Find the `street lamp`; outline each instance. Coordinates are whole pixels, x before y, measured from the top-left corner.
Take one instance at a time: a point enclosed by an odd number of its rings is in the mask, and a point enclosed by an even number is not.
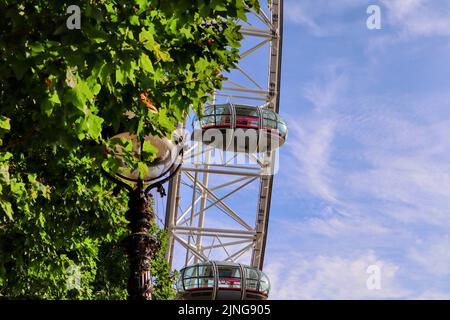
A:
[[[112,137],[131,141],[133,148],[132,154],[139,157],[139,161],[145,161],[149,170],[144,176],[140,175],[137,169],[133,171],[129,170],[123,161],[121,151],[106,150],[122,163],[118,170],[113,174],[103,169],[104,173],[119,186],[127,190],[129,195],[128,208],[125,217],[129,222],[128,227],[132,233],[122,240],[122,244],[128,256],[130,272],[128,283],[128,300],[152,300],[152,289],[151,260],[160,245],[155,237],[149,233],[154,217],[150,191],[156,187],[161,196],[165,196],[163,184],[173,177],[182,165],[184,136],[177,130],[174,134],[174,143],[170,139],[153,136],[147,136],[141,141],[134,135],[127,133],[122,133]],[[142,151],[145,140],[158,149],[156,156],[153,160],[149,161],[142,159]]]

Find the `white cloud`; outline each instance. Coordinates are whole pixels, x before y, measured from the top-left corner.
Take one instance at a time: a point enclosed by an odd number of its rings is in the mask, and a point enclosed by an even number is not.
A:
[[[336,201],[335,195],[329,184],[327,174],[331,169],[329,163],[330,150],[333,138],[335,125],[332,121],[328,121],[326,119],[314,121],[307,126],[301,126],[294,123],[290,125],[290,131],[291,137],[296,137],[294,142],[289,144],[289,148],[292,150],[293,162],[299,166],[292,168],[297,172],[295,180],[290,182],[298,182],[300,179],[302,182],[299,186],[304,192],[308,192],[316,195],[322,198],[332,202]]]
[[[415,299],[445,297],[445,288],[437,284],[436,279],[450,276],[450,238],[431,239],[424,244],[416,243],[417,239],[426,232],[442,233],[450,227],[450,146],[447,141],[450,134],[450,112],[447,108],[449,99],[448,94],[423,94],[371,96],[349,95],[348,90],[353,84],[350,78],[336,75],[336,68],[330,68],[328,77],[322,86],[315,84],[308,86],[303,96],[310,101],[314,108],[304,107],[304,112],[296,117],[302,120],[290,126],[289,149],[291,164],[288,177],[280,182],[297,197],[297,201],[304,200],[304,194],[308,193],[316,197],[313,201],[319,201],[326,209],[308,212],[308,216],[302,216],[300,211],[280,225],[287,231],[283,236],[293,240],[294,246],[285,246],[283,251],[286,256],[295,257],[289,264],[295,269],[290,271],[285,262],[267,265],[274,278],[274,297],[310,299],[321,298],[402,298]],[[391,283],[383,293],[367,293],[358,289],[359,282],[345,273],[342,277],[333,277],[340,264],[343,269],[351,269],[352,262],[371,260],[359,257],[352,259],[333,256],[337,249],[340,254],[351,254],[352,250],[363,250],[374,247],[381,252],[394,252],[397,264],[405,267],[400,280],[390,279]],[[295,254],[300,250],[317,255],[313,260]],[[410,291],[401,288],[400,282],[407,288],[416,287]]]
[[[427,0],[382,0],[383,5],[387,8],[387,12],[388,22],[395,28],[399,28],[399,30],[405,37],[426,36],[450,36],[450,19],[449,15],[450,11],[444,2],[439,2]]]
[[[300,26],[315,37],[340,36],[351,36],[359,41],[363,36],[367,42],[367,48],[369,52],[374,50],[379,51],[396,44],[403,43],[422,37],[450,37],[450,4],[445,1],[423,0],[381,0],[377,3],[369,3],[359,0],[341,0],[337,1],[321,0],[288,0],[285,4],[285,11],[286,21]],[[366,9],[369,4],[377,4],[381,5],[382,30],[373,31],[370,37],[365,33],[367,16]],[[358,33],[360,37],[353,36]]]
[[[367,65],[347,66],[348,73],[341,75],[335,66],[327,66],[317,72],[325,76],[307,85],[301,93],[301,101],[307,101],[289,124],[290,134],[286,149],[289,154],[283,161],[289,172],[284,171],[276,182],[285,193],[289,193],[292,211],[288,219],[279,216],[276,227],[288,232],[276,236],[290,239],[276,244],[286,258],[281,257],[275,253],[269,253],[266,270],[272,278],[274,298],[287,299],[392,298],[425,299],[450,299],[448,283],[450,276],[450,239],[444,236],[450,226],[450,122],[450,95],[427,86],[408,88],[405,83],[394,83],[391,78],[399,79],[397,72],[404,72],[404,77],[411,73],[406,62],[404,68],[395,68],[395,62],[405,57],[411,60],[411,69],[415,68],[416,60],[426,64],[426,60],[437,47],[421,39],[429,37],[450,37],[450,3],[445,1],[417,0],[382,0],[383,30],[371,33],[370,45],[388,45],[387,56],[368,51],[365,56]],[[356,4],[352,3],[333,12],[327,9],[324,1],[288,1],[288,21],[299,24],[317,36],[346,32],[352,22],[341,18]],[[381,292],[367,292],[361,278],[367,279],[363,265],[373,261],[382,263],[387,275]],[[417,84],[435,80],[437,89],[445,84],[437,83],[432,68],[426,78],[414,78]],[[368,250],[373,248],[384,257],[382,261],[373,253],[354,256],[356,250]],[[383,64],[393,66],[394,70],[376,69],[369,63],[373,59],[379,63],[376,68]],[[408,46],[398,48],[390,46],[402,42]],[[376,89],[368,88],[368,82],[376,83]],[[335,7],[340,1],[325,1]],[[362,39],[350,34],[355,43]],[[362,57],[355,53],[355,63]],[[314,66],[325,63],[320,59]],[[430,61],[430,66],[434,66],[437,61]],[[429,88],[429,94],[424,93],[424,88]]]
[[[445,292],[427,290],[427,291],[424,292],[415,299],[419,300],[450,300],[450,294]]]
[[[348,27],[344,21],[344,14],[348,12],[348,10],[360,7],[364,9],[360,11],[365,14],[364,4],[359,0],[341,0],[337,1],[321,0],[304,0],[300,1],[296,0],[289,0],[285,2],[285,15],[287,21],[301,26],[307,29],[312,34],[319,37],[333,35],[341,32]]]
[[[335,255],[322,255],[311,258],[296,254],[278,258],[276,262],[270,263],[266,266],[265,271],[270,276],[272,287],[270,299],[393,299],[402,298],[408,295],[409,291],[403,288],[397,283],[396,274],[400,271],[399,267],[392,263],[378,259],[373,251],[350,258],[342,257]],[[367,281],[370,276],[367,272],[367,268],[372,265],[380,267],[381,290],[370,290],[367,286]]]
[[[316,22],[312,16],[308,15],[308,13],[297,3],[291,5],[288,1],[288,10],[286,10],[286,14],[287,20],[296,24],[302,25],[309,29],[314,34],[319,35],[323,35],[324,31]]]
[[[356,215],[352,217],[335,216],[331,217],[313,217],[302,223],[291,223],[289,228],[292,232],[301,233],[313,233],[330,238],[339,239],[346,236],[350,236],[356,238],[363,236],[365,237],[372,236],[384,236],[389,234],[390,230],[371,219],[367,217],[360,218],[362,217],[356,213]]]
[[[442,104],[447,98],[437,96],[428,100],[427,109],[422,108],[422,103],[417,98],[405,99],[400,102],[404,109],[397,113],[389,110],[391,105],[381,101],[377,104],[378,110],[374,112],[369,109],[369,119],[360,124],[355,123],[352,130],[347,130],[348,135],[360,143],[358,152],[363,156],[366,166],[360,170],[354,170],[337,173],[341,177],[345,175],[346,187],[345,191],[362,198],[377,200],[385,215],[395,218],[404,223],[419,223],[423,225],[450,226],[450,199],[448,195],[450,188],[450,146],[446,143],[450,130],[450,115],[438,112],[438,105]]]
[[[446,236],[442,237],[436,237],[424,243],[417,245],[409,251],[409,258],[421,266],[428,273],[434,276],[446,276],[450,275],[450,236]]]
[[[289,122],[289,140],[287,144],[287,148],[289,152],[289,170],[290,174],[295,176],[295,179],[288,179],[287,183],[294,183],[297,191],[306,192],[317,196],[327,201],[336,203],[337,201],[335,192],[332,187],[332,182],[329,177],[333,175],[334,170],[330,161],[330,157],[333,152],[333,145],[336,132],[337,122],[330,111],[335,105],[339,103],[339,98],[346,89],[347,79],[345,76],[333,76],[322,86],[316,84],[303,88],[304,96],[309,102],[312,107],[312,115],[307,119],[303,119],[299,122]],[[335,63],[327,68],[334,70],[337,68]],[[296,115],[288,118],[297,118],[300,116]]]
[[[329,204],[340,215],[332,218],[320,216],[309,220],[307,225],[323,234],[336,235],[339,230],[350,231],[366,224],[365,232],[387,232],[381,222],[383,217],[394,218],[397,222],[443,226],[450,226],[450,146],[447,142],[450,131],[450,113],[442,108],[449,100],[448,95],[367,97],[363,99],[349,94],[350,80],[346,75],[336,75],[336,67],[332,66],[324,85],[311,84],[304,91],[304,97],[313,105],[313,109],[297,117],[302,121],[289,123],[290,133],[288,144],[290,177],[282,182],[300,195],[308,192]],[[344,222],[342,216],[353,216]],[[374,212],[381,217],[373,217]]]

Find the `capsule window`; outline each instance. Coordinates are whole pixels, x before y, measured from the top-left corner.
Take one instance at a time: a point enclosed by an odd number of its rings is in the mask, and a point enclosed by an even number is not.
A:
[[[276,114],[272,111],[267,109],[262,109],[261,111],[263,116],[263,120],[262,122],[263,124],[263,128],[268,129],[277,129],[277,119]]]
[[[268,292],[270,289],[270,283],[268,278],[265,274],[261,272],[260,285],[259,291],[264,292]]]
[[[221,106],[216,106],[215,109],[215,114],[218,115],[231,114],[230,109],[228,105],[219,105]]]
[[[197,274],[198,270],[197,266],[193,266],[186,268],[184,272],[184,277],[187,278],[195,277],[199,274]]]
[[[186,290],[197,288],[198,288],[198,278],[185,278],[184,281],[184,286]]]
[[[255,269],[247,268],[246,266],[245,270],[246,274],[246,289],[253,290],[258,290],[259,279],[259,275],[257,271]]]
[[[262,114],[264,119],[273,120],[277,120],[276,114],[272,111],[268,109],[262,109]]]
[[[285,123],[283,122],[278,122],[278,128],[283,137],[285,137],[287,133],[287,127]]]
[[[235,108],[236,112],[236,126],[239,127],[249,128],[249,127],[257,129],[259,126],[259,116],[257,108],[249,107],[238,106]]]
[[[186,290],[196,288],[198,287],[198,266],[193,266],[185,269],[183,279],[183,283]]]
[[[179,277],[176,283],[176,288],[178,292],[182,292],[183,290],[182,277]]]
[[[201,265],[200,264],[198,273],[199,275],[199,287],[202,288],[210,288],[214,287],[214,274],[213,270],[212,265]]]
[[[241,286],[241,272],[239,266],[227,266],[220,265],[218,266],[219,282],[219,288],[240,288]]]
[[[253,117],[258,118],[259,116],[257,108],[253,107],[249,107],[237,106],[235,108],[236,112],[236,116],[251,117]]]
[[[216,121],[217,125],[231,125],[231,115],[216,115]]]
[[[208,126],[215,125],[215,120],[214,115],[210,116],[206,116],[201,119],[201,122],[202,126]]]
[[[263,119],[263,128],[272,129],[277,129],[277,122],[275,120]]]
[[[203,115],[205,116],[214,114],[214,107],[206,107],[204,110]]]

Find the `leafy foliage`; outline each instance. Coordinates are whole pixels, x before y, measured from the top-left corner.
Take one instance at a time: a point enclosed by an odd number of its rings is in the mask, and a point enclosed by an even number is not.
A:
[[[113,157],[104,155],[102,146],[109,143],[108,138],[120,132],[131,132],[141,137],[149,134],[170,137],[175,127],[192,108],[199,113],[213,90],[221,86],[221,71],[235,67],[241,35],[235,19],[245,19],[248,5],[258,9],[258,0],[174,0],[170,1],[148,0],[93,0],[77,1],[82,13],[80,30],[68,30],[66,26],[68,1],[30,0],[20,2],[13,0],[0,0],[0,127],[0,295],[17,298],[123,299],[126,295],[127,266],[123,251],[117,244],[127,231],[125,217],[127,194],[114,192],[114,185],[100,174],[100,166],[114,171],[119,166]],[[161,250],[154,261],[155,297],[162,299],[172,298],[172,278]],[[67,268],[72,265],[79,266],[82,280],[79,288],[69,290]],[[124,154],[128,166],[146,171],[145,165]],[[151,157],[157,149],[147,144],[144,151]],[[160,238],[164,243],[164,233],[155,229]],[[131,148],[123,148],[124,152],[131,152]]]

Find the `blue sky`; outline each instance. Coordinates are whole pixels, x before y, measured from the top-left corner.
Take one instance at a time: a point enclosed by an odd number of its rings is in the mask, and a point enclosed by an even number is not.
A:
[[[265,270],[270,276],[273,288],[271,299],[395,299],[450,298],[450,41],[450,2],[442,0],[285,0],[285,16],[281,113],[290,127],[288,143],[280,150],[280,171],[275,178]],[[366,8],[370,3],[381,7],[382,30],[367,30],[366,25]],[[381,271],[381,290],[369,290],[366,285],[368,265],[378,265]]]
[[[269,275],[272,285],[271,299],[450,299],[450,13],[450,0],[285,0],[284,38],[281,98],[281,114],[290,127],[288,141],[280,150],[279,172],[275,176],[264,270]],[[254,182],[226,200],[249,224],[254,224],[258,186]],[[262,79],[266,78],[267,52],[261,52],[256,56],[241,61],[241,65]],[[368,5],[378,5],[381,10],[381,30],[367,30]],[[378,266],[381,273],[381,289],[368,290],[366,283],[370,275],[365,271],[372,265]],[[209,227],[232,228],[222,211],[207,213]],[[181,208],[188,208],[193,198],[187,187],[181,194]],[[183,250],[175,249],[174,267],[178,268],[184,264]],[[159,213],[165,205],[165,199],[159,199],[156,206]],[[211,185],[224,183],[219,177]],[[222,251],[214,260],[224,258]]]

